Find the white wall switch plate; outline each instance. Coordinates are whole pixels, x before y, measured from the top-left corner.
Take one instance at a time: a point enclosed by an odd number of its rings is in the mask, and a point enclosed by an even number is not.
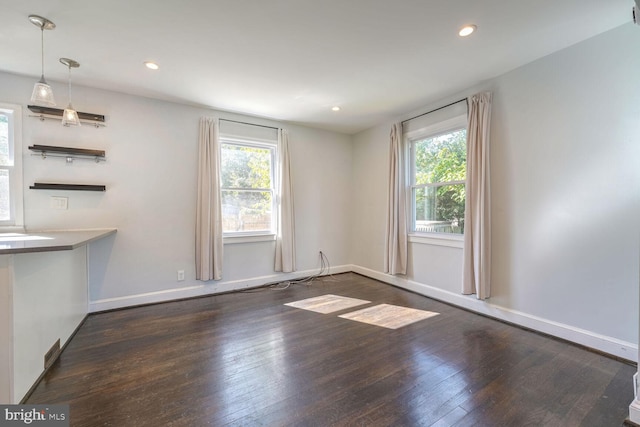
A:
[[[184,281],[185,279],[185,271],[183,270],[178,270],[177,273],[177,280],[180,281]]]
[[[62,197],[52,196],[50,199],[50,205],[52,209],[65,210],[69,209],[68,208],[68,198],[66,197]]]

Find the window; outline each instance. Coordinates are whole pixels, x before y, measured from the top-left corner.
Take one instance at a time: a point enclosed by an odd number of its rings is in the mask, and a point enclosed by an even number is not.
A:
[[[221,180],[223,231],[226,236],[267,235],[275,234],[276,215],[275,200],[275,170],[277,142],[265,142],[226,137],[222,136],[221,141]]]
[[[412,232],[463,234],[464,229],[466,163],[466,117],[461,116],[416,132],[409,135],[411,170],[410,174],[412,225]]]
[[[21,154],[21,107],[17,105],[0,104],[0,226],[22,226],[22,185]]]

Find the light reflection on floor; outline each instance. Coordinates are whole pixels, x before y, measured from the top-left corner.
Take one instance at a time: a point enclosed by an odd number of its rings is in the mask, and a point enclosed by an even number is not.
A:
[[[257,413],[262,409],[282,400],[287,396],[285,382],[287,374],[286,348],[281,324],[275,329],[272,324],[269,330],[248,327],[246,331],[246,339],[236,337],[223,341],[219,356],[224,360],[223,369],[216,388],[224,392],[216,394],[222,397],[221,418],[233,419],[233,414],[240,412],[246,413],[249,408],[250,412]],[[260,334],[260,338],[256,339],[255,334]]]

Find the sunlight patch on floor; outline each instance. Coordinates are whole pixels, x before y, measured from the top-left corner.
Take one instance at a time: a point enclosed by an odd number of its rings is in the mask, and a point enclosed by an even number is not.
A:
[[[347,297],[329,294],[311,298],[284,304],[284,305],[296,308],[312,311],[319,313],[326,314],[335,312],[361,305],[370,303],[370,301]]]
[[[383,327],[390,329],[395,329],[432,317],[439,315],[439,313],[404,307],[386,304],[382,304],[366,308],[345,314],[339,316],[339,317],[360,322]]]

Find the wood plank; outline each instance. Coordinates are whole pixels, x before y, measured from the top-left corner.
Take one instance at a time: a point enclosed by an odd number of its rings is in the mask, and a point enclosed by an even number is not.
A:
[[[43,145],[34,144],[34,145],[28,147],[29,150],[41,152],[46,153],[58,153],[62,154],[75,155],[105,158],[105,150],[77,148],[57,146]]]
[[[95,191],[102,192],[106,191],[106,186],[104,185],[73,184],[59,183],[41,183],[37,182],[28,188],[39,190],[59,190],[82,191]]]
[[[28,109],[34,113],[62,117],[64,109],[55,108],[47,107],[32,105],[27,105]],[[105,116],[100,114],[81,112],[77,112],[79,119],[84,120],[88,120],[98,122],[105,122]]]

